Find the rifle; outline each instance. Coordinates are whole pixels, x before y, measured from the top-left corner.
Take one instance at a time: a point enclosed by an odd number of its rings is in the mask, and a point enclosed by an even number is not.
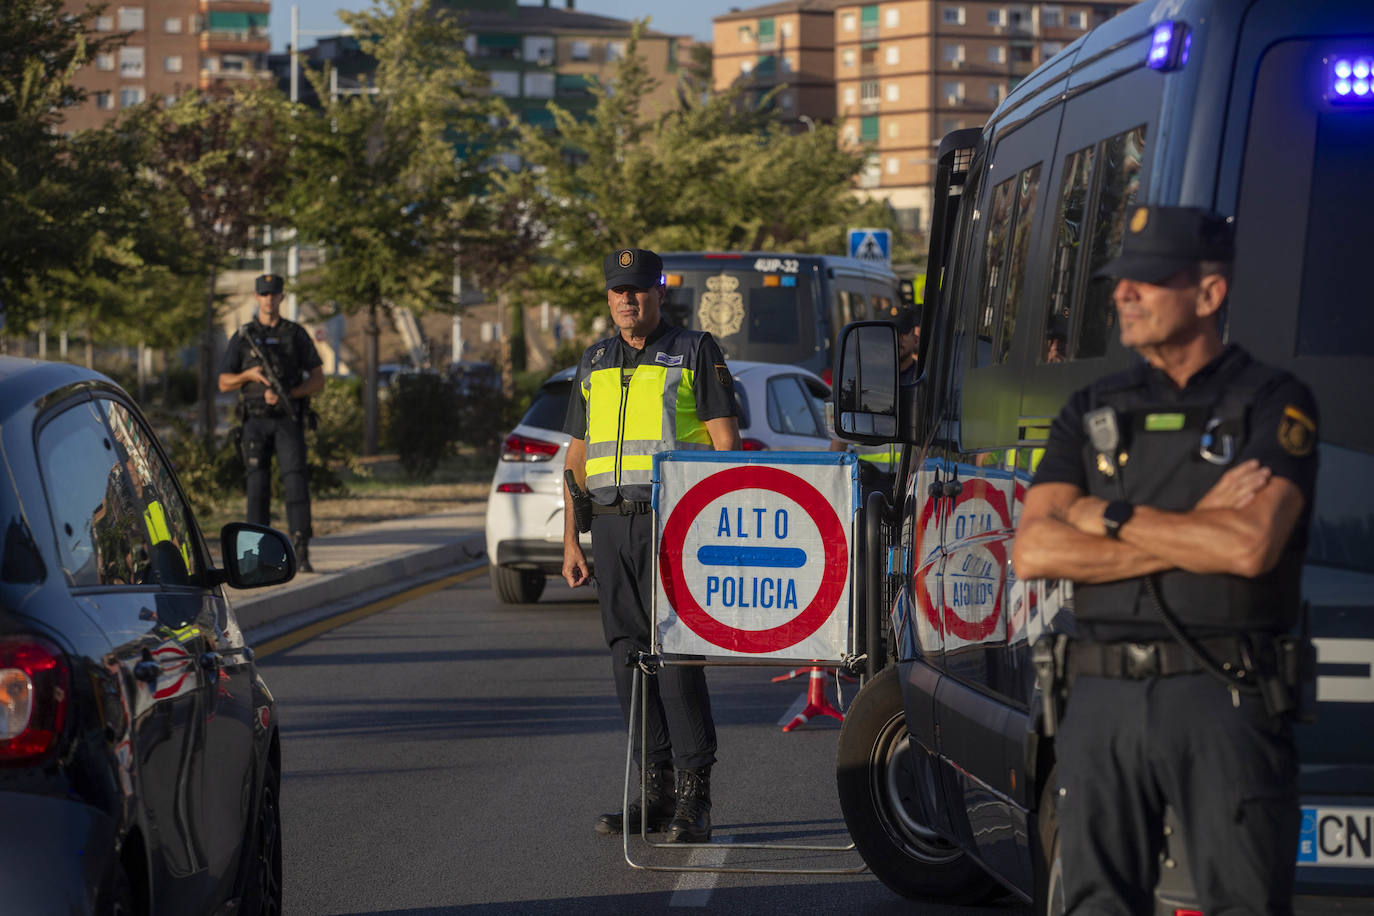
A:
[[[268,381],[269,386],[279,400],[284,409],[288,410],[298,425],[302,422],[302,404],[296,399],[291,398],[287,389],[249,331],[249,325],[245,324],[240,331],[254,355],[259,361],[264,374]]]

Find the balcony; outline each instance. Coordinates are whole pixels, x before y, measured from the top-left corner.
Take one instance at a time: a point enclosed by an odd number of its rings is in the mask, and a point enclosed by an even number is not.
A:
[[[201,0],[200,9],[203,14],[218,13],[224,12],[269,15],[271,11],[271,0]]]
[[[200,32],[200,50],[205,52],[250,53],[266,53],[270,51],[270,34],[267,29],[254,27],[245,29],[217,29]]]

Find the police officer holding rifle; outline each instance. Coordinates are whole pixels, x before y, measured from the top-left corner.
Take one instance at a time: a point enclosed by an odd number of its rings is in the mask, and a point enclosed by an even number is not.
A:
[[[1310,655],[1304,641],[1289,637],[1300,612],[1299,580],[1317,466],[1317,413],[1311,392],[1292,375],[1254,361],[1240,346],[1222,344],[1218,318],[1228,297],[1234,233],[1230,221],[1201,209],[1139,206],[1129,213],[1121,254],[1097,273],[1118,279],[1113,294],[1123,344],[1138,351],[1144,362],[1075,392],[1056,420],[1026,501],[1013,551],[1017,577],[1074,580],[1074,637],[1035,647],[1050,728],[1057,716],[1056,758],[1065,901],[1069,913],[1152,912],[1166,804],[1180,818],[1200,907],[1206,913],[1290,913],[1299,827],[1297,760],[1292,727]]]
[[[239,417],[242,423],[240,446],[246,472],[247,522],[269,525],[270,467],[275,453],[285,492],[286,519],[297,557],[299,570],[313,572],[308,553],[311,524],[304,429],[311,415],[307,399],[324,388],[322,362],[308,332],[298,324],[280,316],[284,285],[281,276],[267,273],[255,279],[258,316],[238,330],[228,343],[217,384],[221,392],[239,391]]]
[[[735,450],[741,448],[731,374],[711,334],[672,327],[660,318],[665,292],[661,258],[650,250],[630,248],[608,254],[603,263],[608,306],[618,334],[595,342],[580,359],[564,429],[572,438],[566,454],[568,490],[565,517],[563,574],[570,587],[586,585],[590,572],[578,538],[579,522],[589,523],[605,637],[611,649],[614,680],[627,726],[630,722],[633,676],[638,653],[648,650],[652,591],[652,551],[651,478],[653,454],[674,449]],[[715,760],[716,736],[704,671],[700,666],[664,665],[643,683],[648,732],[643,742],[649,772],[644,775],[647,812],[636,799],[626,811],[600,815],[595,830],[611,834],[638,829],[643,817],[650,831],[666,830],[670,842],[707,842],[710,837],[710,769]]]

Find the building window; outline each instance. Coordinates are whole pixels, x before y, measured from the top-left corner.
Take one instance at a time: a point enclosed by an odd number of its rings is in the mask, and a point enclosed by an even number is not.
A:
[[[846,86],[843,91],[843,99],[845,107],[853,107],[856,101],[856,92],[855,87],[851,86]]]
[[[113,110],[114,106],[114,101],[112,92],[108,91],[99,91],[94,94],[96,107],[101,110]]]
[[[943,22],[947,25],[964,25],[966,21],[966,14],[964,6],[947,6],[943,8]]]
[[[168,73],[178,73],[182,72],[182,57],[179,55],[169,55],[164,58],[164,71]]]
[[[963,62],[965,58],[964,44],[946,44],[944,47],[944,60],[948,63],[956,65]]]
[[[887,134],[890,139],[896,139],[899,135],[899,125],[897,120],[889,118],[887,125]]]
[[[877,5],[867,5],[860,8],[861,38],[876,38],[879,22],[878,9]]]
[[[868,73],[873,71],[877,64],[878,60],[878,46],[876,42],[867,44],[861,46],[860,51],[860,65],[862,72]]]
[[[758,40],[761,48],[772,48],[776,46],[775,20],[772,17],[768,18],[759,19],[757,23],[758,35]]]
[[[881,179],[881,169],[879,157],[874,154],[866,160],[862,171],[859,178],[859,183],[861,187],[869,188],[879,186]]]
[[[755,66],[755,61],[746,59],[740,61],[740,73],[747,75],[752,73]]]
[[[780,34],[783,39],[789,39],[793,37],[794,31],[794,27],[792,21],[783,21],[780,26]]]
[[[175,103],[177,99],[177,93],[168,93],[164,95],[165,105],[169,107]]]
[[[181,17],[168,17],[164,19],[164,32],[168,34],[178,34],[182,32],[182,21]]]
[[[738,37],[741,44],[749,44],[753,42],[754,38],[753,30],[747,25],[739,26],[738,33]]]
[[[490,79],[491,88],[494,95],[506,97],[518,97],[520,93],[520,73],[516,71],[489,71],[488,75]]]
[[[607,42],[606,51],[606,59],[609,61],[622,59],[625,55],[626,47],[626,43],[619,41]]]
[[[524,96],[535,98],[552,98],[554,94],[554,74],[550,72],[527,72],[524,76]]]
[[[876,143],[879,138],[879,119],[877,115],[865,116],[861,118],[860,127],[860,140],[865,143]]]
[[[886,170],[889,175],[894,175],[898,174],[900,166],[899,159],[895,157],[889,157],[886,161]]]
[[[997,83],[993,83],[988,85],[988,97],[991,102],[998,103],[1002,100],[1004,89],[1002,85]]]
[[[965,87],[963,81],[950,81],[943,84],[943,96],[947,104],[962,104],[965,99]]]
[[[798,65],[796,58],[790,55],[784,55],[779,58],[781,68],[783,72],[795,72]]]
[[[854,67],[856,59],[854,48],[847,48],[842,51],[842,65],[845,67]]]
[[[109,32],[114,31],[114,21],[113,17],[106,15],[96,16],[94,23],[94,30],[98,32]]]
[[[889,45],[886,49],[886,63],[890,65],[894,65],[899,63],[899,49],[897,45]]]
[[[899,85],[895,82],[888,82],[886,89],[886,97],[888,101],[893,102],[898,101],[899,95]]]
[[[96,68],[100,71],[113,71],[115,68],[115,57],[113,53],[103,52],[96,56]]]
[[[140,47],[124,47],[119,49],[120,71],[121,76],[127,78],[135,78],[144,76],[144,49]]]
[[[786,110],[791,110],[795,104],[795,93],[790,91],[781,93],[780,98],[781,107]]]
[[[1063,46],[1062,42],[1046,42],[1042,44],[1042,61],[1048,60],[1057,54],[1062,50]]]
[[[1032,59],[1032,46],[1024,44],[1016,44],[1011,51],[1011,58],[1014,63],[1030,63]]]
[[[896,28],[899,24],[900,19],[898,7],[889,7],[885,12],[885,26],[888,28]]]
[[[131,107],[142,103],[145,98],[145,90],[141,87],[130,87],[120,89],[120,107]]]
[[[1069,27],[1081,31],[1087,29],[1087,13],[1083,11],[1071,11],[1068,15],[1068,21]]]
[[[857,143],[857,131],[852,125],[845,128],[844,135],[845,140],[848,144],[853,145]]]
[[[987,25],[994,27],[1000,27],[1006,25],[1006,13],[1004,9],[998,8],[987,10]]]
[[[117,12],[119,31],[138,31],[144,29],[144,12],[142,7],[120,7]]]
[[[861,104],[866,108],[875,107],[879,101],[879,85],[877,80],[866,80],[860,83],[860,94]]]
[[[1058,28],[1062,26],[1063,20],[1063,12],[1062,7],[1045,5],[1041,9],[1041,26],[1044,28]]]
[[[857,17],[852,13],[846,13],[841,17],[842,30],[846,32],[851,32],[855,30],[857,26]]]
[[[1006,60],[1006,46],[998,45],[988,47],[987,52],[988,62],[994,64],[1005,64]]]
[[[571,57],[573,60],[586,61],[590,59],[590,43],[586,41],[573,41],[571,47]]]
[[[523,39],[522,56],[524,60],[533,62],[540,66],[549,66],[554,63],[555,49],[555,39],[550,36],[528,36]]]

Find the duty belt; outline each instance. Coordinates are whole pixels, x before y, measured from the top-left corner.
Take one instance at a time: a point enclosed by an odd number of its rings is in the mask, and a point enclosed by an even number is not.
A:
[[[1088,676],[1135,679],[1202,672],[1205,668],[1180,644],[1172,640],[1138,643],[1069,643],[1066,668],[1070,677]],[[1241,642],[1235,638],[1198,639],[1199,644],[1210,657],[1223,667],[1239,669],[1249,667],[1244,663]]]
[[[641,501],[620,499],[613,505],[593,504],[593,515],[611,515],[628,516],[646,514],[652,511],[652,503],[648,501]]]

